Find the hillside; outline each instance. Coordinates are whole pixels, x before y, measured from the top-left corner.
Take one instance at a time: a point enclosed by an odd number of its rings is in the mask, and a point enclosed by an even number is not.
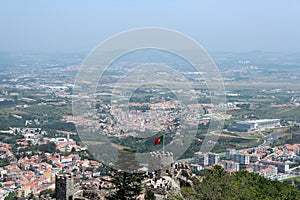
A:
[[[212,170],[207,171],[202,181],[197,178],[193,178],[194,187],[183,187],[181,190],[184,199],[196,200],[203,199],[209,200],[218,199],[226,200],[227,199],[232,199],[236,200],[241,199],[245,200],[249,199],[268,199],[272,200],[277,199],[283,200],[284,199],[288,200],[289,199],[300,199],[300,191],[290,185],[278,181],[274,181],[265,178],[255,173],[250,173],[246,171],[241,171],[234,173],[230,174],[225,172],[223,168],[219,166],[215,166]]]

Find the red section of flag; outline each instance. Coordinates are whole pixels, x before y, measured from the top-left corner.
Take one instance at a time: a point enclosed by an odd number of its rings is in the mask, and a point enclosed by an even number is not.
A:
[[[154,143],[155,145],[162,144],[163,140],[163,136],[159,137],[154,138]]]
[[[154,138],[154,144],[156,145],[160,144],[160,138]]]

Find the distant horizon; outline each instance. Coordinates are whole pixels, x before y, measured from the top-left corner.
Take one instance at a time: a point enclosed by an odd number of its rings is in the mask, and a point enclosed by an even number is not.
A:
[[[27,54],[25,53],[32,54],[86,54],[90,53],[93,49],[93,47],[91,50],[73,51],[44,51],[26,50],[12,51],[0,50],[0,53],[22,53]],[[216,50],[212,50],[214,51],[205,50],[209,53],[233,53],[237,54],[252,53],[260,52],[261,53],[268,53],[275,54],[279,53],[290,54],[296,54],[300,53],[300,49],[299,51],[271,51],[257,50],[239,51],[234,51]]]

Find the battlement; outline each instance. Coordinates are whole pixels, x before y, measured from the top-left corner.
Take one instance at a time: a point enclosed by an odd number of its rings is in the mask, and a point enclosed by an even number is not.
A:
[[[74,176],[73,175],[72,173],[67,173],[65,174],[57,174],[56,176],[56,180],[63,179],[61,180],[70,179]]]
[[[150,157],[165,157],[163,158],[168,157],[172,157],[173,159],[173,153],[171,152],[163,152],[165,153],[161,152],[157,151],[158,152],[150,152]]]

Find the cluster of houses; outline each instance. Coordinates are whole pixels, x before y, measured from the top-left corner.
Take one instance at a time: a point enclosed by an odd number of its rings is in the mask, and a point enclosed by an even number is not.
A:
[[[195,171],[200,170],[207,168],[208,169],[212,166],[217,164],[222,166],[227,172],[231,173],[236,172],[240,170],[246,170],[250,172],[255,172],[265,177],[273,179],[279,179],[288,177],[293,176],[297,174],[297,172],[293,172],[293,170],[298,168],[300,159],[300,144],[286,144],[282,146],[276,146],[272,148],[268,146],[262,146],[243,150],[239,150],[228,148],[226,151],[225,158],[221,160],[219,154],[209,153],[196,152],[194,155],[194,162],[190,164],[191,168]],[[290,169],[290,165],[295,166]]]
[[[25,198],[31,195],[38,196],[44,190],[55,190],[55,175],[62,172],[74,174],[74,179],[83,184],[92,185],[96,182],[100,182],[99,178],[101,174],[98,169],[102,164],[97,161],[89,159],[86,150],[77,145],[76,142],[68,137],[50,138],[45,137],[47,133],[38,128],[13,128],[13,132],[24,135],[23,139],[18,139],[15,146],[17,151],[20,155],[17,159],[12,151],[13,147],[12,145],[0,142],[0,159],[8,161],[8,163],[0,166],[0,200],[4,199],[8,194],[14,191],[17,191],[17,197],[21,198]],[[56,151],[49,153],[38,151],[29,150],[28,147],[35,145],[35,144],[41,146],[49,143],[55,144]],[[28,149],[26,152],[20,151],[23,149]],[[103,187],[107,187],[104,183]]]
[[[24,199],[30,195],[38,196],[44,190],[55,190],[55,176],[60,173],[72,173],[72,179],[83,187],[98,189],[111,187],[109,172],[104,170],[105,166],[100,162],[88,158],[86,150],[78,145],[69,136],[75,133],[59,131],[67,137],[48,138],[46,133],[40,129],[30,128],[14,128],[13,132],[25,136],[21,139],[18,139],[14,147],[1,141],[0,146],[0,160],[10,161],[6,164],[0,166],[0,200],[5,198],[11,191],[17,191],[17,196]],[[183,171],[185,170],[189,173],[198,172],[204,169],[209,169],[214,165],[221,165],[227,172],[232,173],[240,170],[244,170],[257,173],[265,177],[273,179],[280,179],[297,174],[293,170],[298,168],[300,159],[300,144],[286,145],[273,147],[263,146],[241,150],[231,149],[227,149],[225,154],[195,152],[193,162],[174,162],[171,153],[166,153],[163,155],[156,153],[152,153],[148,168],[148,172],[160,170],[161,163],[166,166],[166,170],[162,171],[162,175],[172,174],[172,178],[182,183],[187,182]],[[29,151],[16,158],[13,151],[24,149],[34,145],[46,145],[50,143],[55,145],[55,152]],[[158,191],[165,191],[163,186],[167,187],[172,185],[170,179],[156,179],[155,175],[147,185]]]

